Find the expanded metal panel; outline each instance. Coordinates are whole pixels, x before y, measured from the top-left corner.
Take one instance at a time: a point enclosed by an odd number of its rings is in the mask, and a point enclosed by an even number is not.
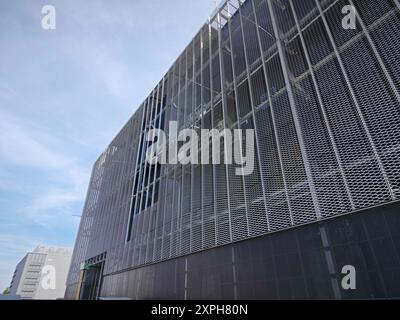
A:
[[[387,69],[390,76],[391,77],[398,92],[400,91],[400,65],[398,62],[400,58],[400,42],[395,40],[395,35],[392,30],[396,29],[398,26],[400,13],[397,11],[395,11],[377,27],[372,29],[370,32],[371,36],[384,63]]]
[[[281,34],[286,34],[290,32],[293,27],[294,29],[295,23],[295,21],[291,10],[290,9],[289,0],[281,0],[277,1],[273,1],[273,3],[272,7],[274,12],[272,13],[276,16],[277,22],[277,27],[281,33]]]
[[[272,36],[273,32],[273,27],[270,14],[269,7],[267,1],[258,0],[254,0],[254,4],[257,21],[259,28],[260,32],[261,45],[264,52],[268,52],[272,47],[276,46],[276,39]]]
[[[192,183],[191,178],[191,165],[187,165],[183,167],[182,193],[181,202],[181,213],[180,236],[180,243],[179,254],[186,254],[190,252],[191,240],[191,187]]]
[[[264,103],[268,98],[268,96],[264,74],[262,68],[259,68],[258,70],[251,75],[251,83],[254,107],[257,107]]]
[[[285,54],[287,60],[288,68],[291,78],[298,77],[305,73],[306,69],[308,69],[307,63],[303,49],[301,44],[300,37],[298,36],[292,40],[287,42]],[[294,88],[296,94],[298,95],[307,94],[302,92],[301,86],[295,85]]]
[[[366,25],[370,25],[372,24],[381,17],[396,7],[396,6],[393,0],[383,0],[372,2],[373,1],[357,0],[353,0],[352,2],[355,6],[356,10],[363,20]]]
[[[283,73],[281,63],[280,63],[278,54],[275,54],[271,59],[266,62],[266,69],[268,77],[269,89],[269,91],[272,96],[278,93],[281,89],[285,87],[285,85]]]
[[[163,205],[164,205],[165,209],[165,219],[163,227],[162,253],[162,259],[168,258],[170,254],[171,236],[172,224],[173,212],[173,208],[171,199],[173,198],[174,186],[173,172],[168,173],[167,179],[166,177],[167,191]]]
[[[349,4],[347,0],[339,0],[327,11],[325,15],[327,20],[328,25],[337,46],[340,47],[360,32],[362,31],[357,20],[356,24],[356,29],[344,29],[340,22],[343,17],[342,10],[343,7]]]
[[[224,164],[214,165],[214,172],[215,194],[215,205],[216,227],[216,243],[220,245],[226,243],[230,242],[230,218],[228,202],[228,193],[226,173],[226,167]],[[223,143],[221,143],[222,147],[223,149]]]
[[[204,248],[211,247],[215,246],[216,242],[216,217],[214,207],[215,203],[214,201],[215,197],[214,188],[214,173],[212,165],[202,165],[202,179],[203,183],[202,186],[203,190],[202,205],[203,225],[202,232],[202,242]]]
[[[252,110],[250,98],[250,94],[249,89],[248,82],[247,80],[241,84],[238,88],[238,108],[239,116],[241,119],[247,115]]]
[[[145,261],[146,263],[154,261],[154,248],[155,242],[154,244],[155,233],[155,229],[157,214],[157,207],[155,206],[150,209],[148,213],[149,217],[149,226],[147,234],[148,234],[148,237],[146,245],[145,257]]]
[[[273,106],[276,117],[276,123],[279,142],[281,149],[282,162],[285,173],[285,178],[288,190],[289,202],[291,210],[291,224],[297,224],[316,219],[316,213],[314,209],[305,170],[301,151],[296,132],[296,124],[294,123],[288,96],[286,90],[281,94],[279,94],[273,102]]]
[[[313,1],[317,1],[320,5],[322,9],[325,9],[332,5],[332,4],[336,2],[336,0],[315,0]],[[301,0],[296,0],[299,1],[303,1]]]
[[[232,239],[237,240],[242,239],[248,237],[248,220],[245,203],[245,192],[243,184],[243,177],[236,174],[236,169],[240,170],[240,167],[234,164],[227,165],[229,196],[229,203],[231,215],[231,221]],[[232,139],[232,148],[234,145],[236,140]],[[236,143],[240,143],[238,141]]]
[[[296,84],[303,89],[295,95],[295,99],[304,139],[316,190],[319,207],[322,216],[328,216],[343,213],[351,210],[350,196],[346,191],[345,179],[339,164],[340,158],[335,154],[333,137],[330,136],[328,129],[331,123],[326,122],[323,111],[324,106],[319,103],[315,89],[310,75],[306,77]]]
[[[191,227],[192,231],[191,234],[191,246],[190,250],[193,251],[201,250],[203,245],[202,244],[202,223],[203,219],[202,212],[201,208],[202,208],[202,166],[192,166],[192,206],[191,210],[192,210]]]
[[[165,260],[233,242],[396,200],[400,197],[400,43],[399,38],[400,14],[398,1],[330,0],[232,0],[223,2],[128,123],[113,141],[94,166],[68,280],[68,296],[72,296],[78,285],[80,263],[106,251],[105,274]],[[221,140],[221,164],[180,165],[173,164],[153,166],[145,163],[145,154],[151,143],[146,141],[147,132],[153,128],[165,129],[168,135],[170,121],[176,120],[179,128],[212,129],[255,129],[254,170],[246,176],[237,175],[238,164],[225,164],[225,143]],[[111,295],[119,285],[126,290],[142,290],[144,296],[156,283],[140,284],[142,273],[138,272],[134,278],[118,277],[118,282],[102,284],[106,293]],[[357,13],[356,30],[342,28],[343,5],[356,5]],[[248,151],[244,132],[239,145],[243,154]],[[157,273],[153,267],[150,276],[154,280]]]
[[[245,68],[245,54],[243,44],[243,39],[241,27],[239,27],[235,29],[237,30],[232,31],[231,38],[231,45],[233,54],[233,58],[235,71],[235,76],[239,76],[244,72]]]
[[[171,231],[170,252],[169,256],[171,257],[179,255],[180,245],[180,210],[181,186],[181,167],[178,167],[174,173],[174,191],[172,200],[173,202],[172,210]]]
[[[333,48],[323,24],[322,20],[323,19],[319,18],[304,30],[303,34],[306,45],[312,64],[315,65],[326,57],[333,52]]]
[[[254,167],[252,173],[244,176],[246,207],[247,207],[248,235],[255,236],[264,233],[268,231],[267,213],[265,209],[264,193],[262,188],[263,184],[261,176],[259,161],[258,156],[254,160]],[[249,118],[241,123],[241,129],[244,130],[254,130],[253,118]],[[242,144],[243,153],[249,153],[250,151],[249,146],[246,146],[245,131],[243,131],[242,136],[243,143]],[[255,154],[259,153],[257,148],[255,145]]]
[[[303,18],[304,19],[313,12],[316,12],[316,5],[315,0],[292,0],[293,5],[294,7],[295,13],[300,21],[303,22]]]
[[[266,203],[269,220],[269,226],[271,230],[275,230],[291,226],[291,215],[288,204],[287,192],[283,175],[279,142],[276,137],[276,128],[272,116],[272,109],[269,104],[266,104],[257,111],[255,117],[257,122],[257,126],[264,129],[257,131],[257,136],[260,148],[259,150],[263,163],[261,164],[261,168],[264,180],[266,199]]]
[[[253,65],[253,64],[260,56],[260,51],[259,42],[253,40],[257,39],[257,27],[255,21],[255,16],[252,12],[248,16],[243,14],[243,9],[242,12],[243,16],[242,20],[243,26],[243,31],[245,42],[246,47],[247,61],[249,65]],[[251,7],[251,1],[249,1],[247,5]]]
[[[339,66],[336,59],[328,62],[316,71],[316,76],[321,93],[322,100],[326,107],[328,119],[332,125],[332,129],[334,138],[338,147],[339,154],[343,162],[345,174],[349,185],[351,195],[353,199],[355,207],[359,208],[378,203],[387,199],[388,195],[387,189],[371,147],[353,101],[348,90],[347,85],[341,75]]]
[[[360,105],[360,110],[364,118],[373,143],[377,152],[377,157],[383,164],[381,171],[385,179],[389,179],[388,183],[395,183],[398,178],[398,149],[400,138],[400,127],[399,117],[400,115],[399,102],[391,89],[387,78],[380,69],[377,61],[369,50],[367,40],[363,37],[357,41],[343,52],[342,57],[350,79],[354,89],[355,95]]]

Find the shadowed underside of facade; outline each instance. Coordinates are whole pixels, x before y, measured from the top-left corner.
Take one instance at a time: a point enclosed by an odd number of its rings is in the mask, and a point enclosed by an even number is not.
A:
[[[383,298],[400,297],[400,183],[400,35],[400,5],[398,0],[235,0],[222,3],[94,165],[67,283],[66,298],[92,299],[111,296],[138,299],[169,299],[330,298]],[[169,121],[177,121],[180,129],[255,129],[255,172],[246,176],[235,175],[235,165],[224,164],[204,165],[151,165],[145,162],[145,154],[150,146],[146,139],[148,130],[159,128],[168,132]],[[357,273],[357,290],[343,290],[341,268],[353,264]],[[342,8],[347,5],[355,6],[356,12],[356,29],[344,29]]]

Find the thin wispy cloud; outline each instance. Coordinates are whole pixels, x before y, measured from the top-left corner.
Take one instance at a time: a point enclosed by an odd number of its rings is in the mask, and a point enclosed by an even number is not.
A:
[[[13,165],[21,165],[39,168],[47,170],[50,169],[61,169],[67,167],[70,163],[70,159],[58,153],[47,147],[35,138],[35,132],[28,129],[26,123],[22,122],[8,112],[0,109],[0,132],[2,133],[0,136],[0,155],[3,160]]]
[[[16,94],[16,92],[11,88],[5,84],[4,83],[0,83],[0,99],[8,100],[13,98]]]
[[[14,1],[0,1],[0,167],[0,291],[9,284],[15,266],[25,253],[40,243],[72,246],[75,238],[86,192],[92,164],[154,87],[201,26],[213,8],[213,0],[176,0],[172,2],[139,0],[88,0],[83,2],[76,0],[52,0],[57,12],[57,30],[46,31],[41,28],[41,8],[48,2],[40,0],[18,0]]]
[[[64,143],[52,137],[46,137],[46,133],[38,130],[38,128],[31,129],[28,124],[0,109],[0,131],[4,133],[0,137],[0,157],[7,165],[18,168],[33,168],[45,172],[50,177],[55,176],[58,183],[54,185],[50,184],[46,187],[32,186],[28,182],[20,186],[18,191],[27,195],[28,191],[24,188],[28,188],[31,195],[31,199],[28,205],[22,208],[20,214],[33,221],[44,226],[50,226],[61,222],[59,217],[68,212],[70,204],[83,201],[87,184],[89,174],[89,170],[81,168],[77,165],[76,161],[71,155],[65,154],[59,151],[54,147],[44,144],[43,141],[50,141],[59,149]],[[60,187],[61,181],[66,181],[65,186]],[[6,184],[0,187],[9,190]]]

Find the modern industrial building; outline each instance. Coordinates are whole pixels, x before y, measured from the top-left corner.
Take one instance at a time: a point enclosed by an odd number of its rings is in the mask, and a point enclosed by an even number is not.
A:
[[[67,283],[66,299],[95,299],[101,297],[124,297],[134,299],[309,299],[400,298],[400,113],[400,0],[231,0],[222,2],[165,75],[100,157],[94,165]],[[177,121],[179,128],[209,129],[236,128],[255,130],[255,169],[251,175],[237,175],[232,164],[188,165],[150,165],[144,160],[151,143],[146,141],[147,132],[154,128],[168,129],[169,121]],[[354,266],[356,289],[344,287],[342,269],[346,266]],[[354,28],[342,23],[351,21],[353,11],[348,8],[356,8]]]
[[[23,259],[17,265],[11,281],[10,290],[10,295],[17,295],[24,299],[34,299],[51,300],[64,298],[66,286],[66,281],[71,260],[72,253],[72,249],[60,247],[43,246],[39,246],[31,252],[27,253]]]

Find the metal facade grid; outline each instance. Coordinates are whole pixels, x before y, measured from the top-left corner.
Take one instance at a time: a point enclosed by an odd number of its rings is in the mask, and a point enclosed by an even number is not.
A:
[[[385,203],[400,200],[400,44],[398,31],[400,24],[399,0],[370,1],[366,0],[230,0],[222,3],[95,164],[93,171],[71,265],[66,296],[74,297],[79,277],[79,264],[106,251],[105,274],[160,261],[241,240]],[[150,166],[143,159],[150,144],[144,139],[151,128],[164,128],[168,135],[168,122],[177,120],[179,128],[253,128],[256,133],[255,171],[250,176],[236,176],[234,165],[176,165]],[[353,4],[357,10],[357,30],[342,29],[342,7]]]

